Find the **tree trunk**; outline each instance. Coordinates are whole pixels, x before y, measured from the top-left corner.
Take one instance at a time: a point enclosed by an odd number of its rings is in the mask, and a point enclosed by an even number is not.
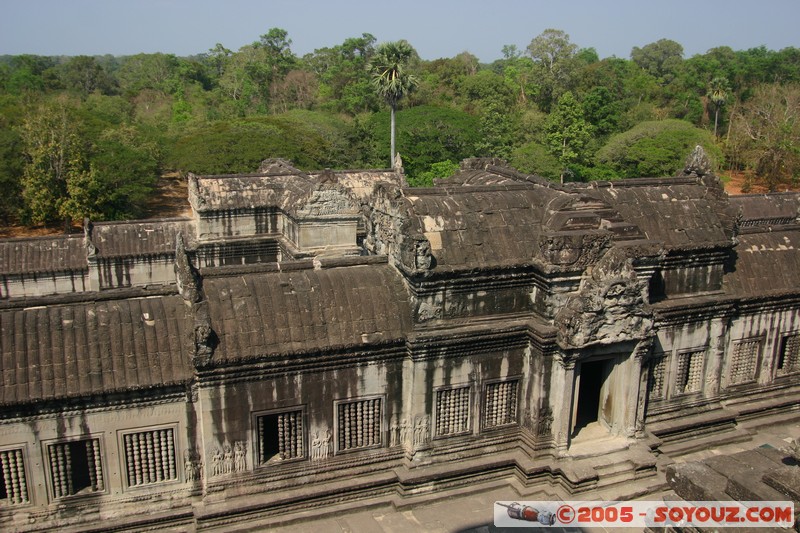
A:
[[[391,129],[390,134],[390,148],[391,152],[390,157],[390,168],[394,168],[395,156],[395,110],[396,106],[393,104],[391,105],[390,124]]]
[[[719,106],[715,106],[715,116],[714,131],[714,135],[715,139],[717,138],[718,126]]]

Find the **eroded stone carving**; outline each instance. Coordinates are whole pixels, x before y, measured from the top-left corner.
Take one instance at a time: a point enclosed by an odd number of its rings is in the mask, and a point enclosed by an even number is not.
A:
[[[325,429],[324,431],[316,431],[312,440],[311,449],[311,461],[317,461],[327,459],[331,453],[331,446],[332,436],[329,429]]]
[[[390,447],[398,446],[401,442],[400,437],[400,423],[399,425],[396,415],[391,418],[389,429],[389,443]]]
[[[211,460],[211,470],[209,474],[212,478],[223,474],[223,457],[222,450],[218,447],[214,447],[212,451]]]
[[[300,217],[315,217],[337,215],[356,215],[359,211],[352,200],[347,196],[343,189],[335,185],[330,184],[326,184],[313,191],[304,205],[298,209],[296,213]]]
[[[605,344],[629,340],[636,340],[646,337],[652,329],[653,323],[652,313],[645,301],[646,283],[638,278],[632,266],[632,262],[620,249],[614,249],[606,254],[595,266],[588,270],[582,281],[579,294],[570,298],[565,306],[555,317],[555,324],[558,329],[557,339],[562,348],[579,347],[596,343]]]
[[[702,177],[713,174],[713,169],[710,159],[704,149],[699,145],[697,145],[685,161],[684,167],[680,175],[685,176],[691,176]]]
[[[234,445],[234,460],[233,467],[235,472],[243,472],[247,470],[246,461],[246,443],[242,441],[236,441]]]
[[[539,411],[537,426],[537,435],[541,437],[550,437],[552,430],[552,424],[554,419],[552,410],[548,404],[543,404]]]
[[[94,226],[89,218],[84,218],[83,231],[84,229],[84,241],[86,249],[87,258],[91,259],[92,258],[96,257],[97,252],[97,248],[93,242],[92,237]]]
[[[189,483],[200,480],[201,466],[198,456],[195,451],[187,448],[184,452],[184,465],[185,481]]]
[[[581,268],[598,260],[610,244],[610,235],[596,233],[584,234],[568,234],[549,234],[541,237],[539,243],[542,256],[550,264],[562,267],[572,267]]]
[[[430,417],[427,415],[420,417],[416,417],[414,425],[413,444],[415,447],[427,444],[430,440]]]
[[[201,298],[201,294],[199,288],[199,277],[196,272],[189,259],[182,234],[178,233],[176,237],[176,248],[174,269],[176,276],[176,282],[178,291],[184,299],[189,304],[198,302]]]
[[[202,367],[208,364],[210,361],[218,341],[215,333],[211,325],[207,302],[201,302],[193,307],[195,314],[195,318],[193,328],[193,361],[197,367]]]

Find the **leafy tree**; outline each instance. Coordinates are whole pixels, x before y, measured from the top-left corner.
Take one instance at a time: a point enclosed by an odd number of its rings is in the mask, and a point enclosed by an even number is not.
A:
[[[179,61],[177,57],[171,54],[157,53],[153,54],[139,54],[125,58],[117,74],[121,89],[129,95],[137,94],[146,89],[154,91],[164,95],[174,94],[176,87],[176,83]]]
[[[11,220],[16,218],[20,208],[21,200],[21,177],[25,161],[22,154],[22,139],[17,127],[22,122],[22,106],[18,103],[18,98],[8,95],[1,95],[0,100],[0,189],[3,193],[0,197],[0,217],[7,225]]]
[[[271,72],[271,77],[273,81],[290,70],[295,64],[296,58],[291,49],[292,40],[288,38],[288,32],[280,28],[272,28],[265,34],[260,36],[260,40],[252,45],[266,52],[266,61]]]
[[[74,213],[75,205],[67,203],[70,194],[71,182],[82,180],[86,171],[86,148],[74,126],[74,105],[63,97],[52,102],[47,103],[32,111],[21,126],[21,133],[26,163],[24,167],[22,180],[24,201],[28,217],[35,223],[50,223],[60,219],[65,220],[65,228],[69,228]]]
[[[142,215],[147,201],[151,196],[159,176],[160,151],[155,143],[145,140],[139,132],[130,126],[124,126],[105,131],[93,146],[90,157],[89,171],[78,174],[77,178],[68,182],[68,198],[65,202],[65,209],[74,218],[81,218],[87,216],[97,219],[108,219],[117,220],[136,217]]]
[[[407,41],[390,42],[379,45],[370,65],[370,70],[372,74],[372,82],[377,92],[389,105],[391,109],[391,131],[390,152],[391,160],[393,165],[396,152],[395,147],[395,136],[396,126],[395,115],[398,105],[402,98],[414,90],[418,83],[417,78],[407,72],[408,63],[416,56],[416,52]]]
[[[11,57],[10,66],[7,80],[5,84],[8,91],[12,94],[18,95],[25,93],[31,93],[42,92],[53,85],[52,73],[55,66],[55,61],[49,57],[30,55],[25,54]]]
[[[319,81],[319,99],[324,107],[353,115],[362,112],[378,110],[379,101],[370,83],[369,63],[375,51],[375,37],[367,32],[360,37],[346,39],[341,45],[316,50],[313,54],[304,58],[304,63],[316,76]]]
[[[568,89],[571,84],[576,64],[573,60],[578,50],[578,46],[570,42],[569,35],[562,30],[546,29],[528,45],[527,50],[537,67],[536,73],[541,89],[539,93],[538,103],[542,109],[547,111],[563,92]]]
[[[421,172],[415,177],[409,178],[409,185],[413,187],[429,187],[433,185],[433,180],[439,178],[446,178],[451,176],[459,170],[460,165],[449,160],[441,161],[442,162],[433,163],[427,171]]]
[[[64,64],[60,66],[60,77],[65,88],[69,90],[74,91],[85,97],[96,91],[106,94],[110,94],[113,90],[114,86],[114,82],[92,56],[77,56],[72,58]]]
[[[214,122],[209,125],[199,125],[185,129],[171,147],[166,157],[165,167],[174,170],[207,174],[252,172],[263,159],[273,157],[290,159],[301,169],[337,168],[349,165],[348,127],[339,120],[320,113],[295,110],[285,114]]]
[[[594,127],[594,132],[599,135],[607,135],[617,130],[621,117],[622,106],[618,99],[617,101],[607,87],[601,86],[595,86],[583,97],[582,104],[586,120]]]
[[[404,125],[397,137],[397,146],[402,158],[406,174],[412,179],[416,178],[420,173],[428,171],[434,163],[448,160],[457,161],[477,155],[476,145],[480,142],[480,118],[468,113],[448,107],[418,106],[398,111],[396,119]],[[388,140],[390,118],[389,113],[382,112],[373,115],[367,119],[363,125],[359,143],[354,146],[356,153],[364,154],[365,160],[359,163],[366,166],[379,166],[386,159],[380,155],[384,150]]]
[[[683,56],[683,47],[677,42],[667,39],[661,39],[657,41],[646,45],[641,48],[635,46],[631,52],[631,59],[644,70],[657,79],[659,79],[662,84],[670,82],[674,77],[681,64]]]
[[[558,180],[563,170],[563,166],[556,157],[551,154],[547,146],[535,141],[531,141],[516,147],[511,153],[509,160],[510,165],[522,172],[529,173],[541,176],[550,180]]]
[[[688,155],[697,144],[701,145],[717,165],[722,161],[722,154],[710,132],[696,127],[686,121],[674,119],[642,122],[629,130],[613,136],[596,154],[596,162],[606,166],[624,178],[673,175],[681,166]]]
[[[753,97],[742,106],[741,110],[732,117],[730,147],[733,159],[755,174],[755,180],[762,183],[771,191],[775,191],[780,184],[795,183],[800,173],[800,86],[796,84],[788,85],[771,84],[761,86],[756,89]]]
[[[593,131],[591,124],[586,121],[583,108],[571,92],[566,92],[559,99],[555,108],[548,118],[546,126],[546,137],[548,149],[559,161],[562,167],[560,181],[564,183],[564,177],[569,165],[577,162],[582,158],[584,149],[591,138]]]

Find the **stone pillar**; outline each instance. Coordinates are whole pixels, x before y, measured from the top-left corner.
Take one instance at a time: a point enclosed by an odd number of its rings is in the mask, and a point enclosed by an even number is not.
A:
[[[633,397],[629,399],[628,411],[626,414],[626,436],[630,438],[643,438],[645,435],[645,413],[648,388],[648,381],[649,377],[648,364],[649,361],[647,356],[650,352],[652,345],[653,338],[650,337],[639,342],[634,349],[631,360],[633,367],[633,373],[631,383],[638,383],[638,387],[631,387]]]
[[[551,394],[552,399],[550,403],[553,413],[553,421],[552,428],[556,450],[560,453],[564,453],[568,449],[570,440],[572,416],[572,404],[574,395],[576,354],[559,351],[554,356],[552,365]]]
[[[728,317],[723,318],[715,318],[710,322],[709,331],[709,338],[708,363],[706,367],[704,384],[703,385],[703,396],[708,399],[718,398],[722,376],[722,362],[724,357],[726,344],[728,324]]]

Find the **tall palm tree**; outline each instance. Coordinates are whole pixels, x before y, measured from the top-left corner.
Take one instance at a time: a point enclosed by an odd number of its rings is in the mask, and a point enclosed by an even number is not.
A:
[[[405,40],[385,43],[378,46],[370,63],[371,81],[378,94],[391,106],[391,163],[393,166],[395,159],[395,114],[399,101],[417,87],[418,81],[414,76],[406,72],[409,63],[416,53],[413,47]]]
[[[718,120],[720,109],[727,101],[730,90],[729,81],[724,77],[715,77],[710,83],[708,92],[708,96],[714,105],[715,106],[714,129],[714,136],[717,137],[718,124]]]

